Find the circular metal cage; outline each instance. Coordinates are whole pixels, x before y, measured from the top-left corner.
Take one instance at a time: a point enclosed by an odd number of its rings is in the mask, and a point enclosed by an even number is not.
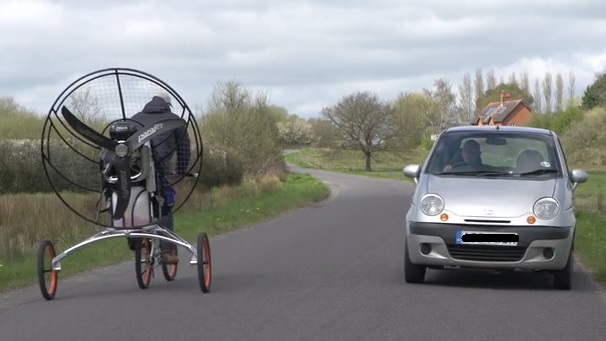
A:
[[[185,101],[173,88],[155,76],[138,70],[127,68],[108,68],[92,72],[79,78],[69,85],[56,99],[49,111],[44,124],[41,140],[41,154],[45,174],[54,192],[69,209],[84,219],[98,226],[114,227],[113,208],[109,214],[100,214],[103,210],[100,204],[109,184],[135,182],[142,177],[143,169],[141,158],[141,148],[149,146],[153,133],[163,125],[168,129],[180,121],[190,141],[190,156],[186,174],[167,174],[170,185],[176,190],[177,196],[172,214],[182,208],[196,188],[198,177],[183,181],[188,175],[201,173],[203,146],[200,130],[194,115]],[[171,110],[179,119],[164,122],[159,125],[147,127],[139,122],[132,122],[132,116],[140,112],[158,93],[170,98]],[[135,126],[132,139],[117,141],[112,131]],[[170,164],[174,165],[177,153],[175,149],[170,155]],[[129,177],[117,177],[127,171]],[[90,196],[95,192],[99,196]],[[128,159],[122,158],[128,154]]]

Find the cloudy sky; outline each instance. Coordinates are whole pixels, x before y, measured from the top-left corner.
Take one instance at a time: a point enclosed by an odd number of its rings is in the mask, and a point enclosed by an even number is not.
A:
[[[566,74],[571,70],[576,74],[577,96],[594,80],[594,74],[606,68],[606,2],[599,0],[315,0],[302,1],[282,0],[85,0],[0,0],[0,96],[11,96],[26,107],[46,113],[62,90],[75,79],[89,72],[108,67],[130,67],[148,72],[162,79],[176,89],[191,107],[205,106],[216,83],[235,79],[248,88],[264,90],[269,94],[271,102],[303,117],[316,117],[322,107],[335,104],[344,96],[358,90],[374,91],[385,99],[393,99],[400,92],[430,88],[436,78],[447,78],[456,90],[464,72],[493,68],[499,77],[528,70],[531,81],[548,71]]]

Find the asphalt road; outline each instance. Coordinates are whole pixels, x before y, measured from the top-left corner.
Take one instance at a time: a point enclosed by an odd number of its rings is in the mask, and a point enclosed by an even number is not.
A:
[[[0,341],[40,340],[314,340],[551,340],[606,340],[606,301],[591,280],[577,268],[572,292],[552,290],[550,276],[537,274],[494,275],[485,273],[429,270],[426,285],[409,285],[403,281],[403,221],[413,188],[410,183],[344,175],[319,171],[310,171],[334,186],[333,196],[324,203],[299,210],[268,222],[211,239],[213,263],[213,281],[210,294],[202,294],[198,286],[195,267],[182,262],[177,279],[167,283],[159,272],[148,290],[138,289],[132,263],[110,267],[73,279],[60,280],[55,301],[45,301],[35,287],[0,298]]]

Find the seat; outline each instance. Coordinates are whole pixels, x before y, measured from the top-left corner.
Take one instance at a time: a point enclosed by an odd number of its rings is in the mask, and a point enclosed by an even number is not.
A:
[[[534,171],[541,168],[541,164],[544,160],[543,156],[539,152],[535,150],[526,150],[518,155],[516,162],[516,170],[515,168],[516,173],[524,173]]]
[[[451,160],[449,164],[454,165],[458,163],[464,162],[464,160],[462,154],[462,150],[460,147],[453,155]]]

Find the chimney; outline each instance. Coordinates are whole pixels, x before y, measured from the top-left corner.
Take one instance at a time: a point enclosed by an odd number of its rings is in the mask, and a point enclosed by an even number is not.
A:
[[[506,93],[502,92],[501,95],[501,104],[502,104],[507,101],[509,101],[511,97],[509,93]]]

